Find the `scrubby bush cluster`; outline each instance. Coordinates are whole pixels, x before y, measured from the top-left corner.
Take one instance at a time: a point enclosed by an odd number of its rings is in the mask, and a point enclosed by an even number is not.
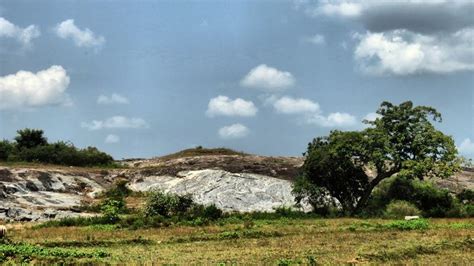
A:
[[[24,129],[18,131],[14,141],[10,141],[6,140],[0,141],[0,161],[21,162],[33,162],[73,166],[86,166],[109,165],[113,164],[113,157],[101,151],[94,147],[88,147],[83,149],[79,149],[69,142],[60,141],[52,143],[48,143],[43,131],[35,129]]]
[[[386,208],[385,215],[387,217],[397,219],[402,219],[406,216],[417,216],[421,214],[420,210],[413,204],[409,202],[405,201],[395,200],[388,204]]]
[[[416,215],[418,209],[420,214],[425,217],[473,217],[473,202],[468,200],[472,191],[466,190],[457,195],[452,195],[449,190],[440,188],[428,181],[413,180],[405,177],[399,177],[393,177],[380,184],[374,191],[367,207],[364,211],[366,215],[375,216],[383,215],[384,213],[390,217],[394,216],[400,216],[404,211],[408,215]]]

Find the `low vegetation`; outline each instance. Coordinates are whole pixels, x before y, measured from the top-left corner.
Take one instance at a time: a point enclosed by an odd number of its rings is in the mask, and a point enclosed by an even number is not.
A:
[[[100,151],[94,147],[89,147],[82,149],[75,147],[72,143],[61,141],[49,143],[42,130],[28,129],[18,130],[14,141],[10,141],[6,140],[0,141],[0,161],[7,162],[28,162],[72,166],[110,166],[115,164],[112,156]]]
[[[230,149],[221,147],[222,148],[205,148],[201,146],[196,146],[198,147],[183,150],[176,153],[171,154],[164,156],[158,158],[164,160],[168,160],[186,157],[202,156],[213,155],[236,155],[243,156],[248,155],[248,154]]]
[[[88,217],[66,218],[29,226],[14,225],[6,238],[0,240],[0,263],[17,263],[32,262],[42,264],[62,263],[107,264],[256,264],[301,265],[372,263],[429,264],[468,264],[474,261],[474,240],[471,233],[474,228],[474,191],[466,189],[457,194],[437,187],[429,181],[431,177],[447,177],[461,169],[452,138],[435,129],[429,120],[441,121],[441,115],[431,107],[414,106],[410,101],[397,106],[384,102],[378,111],[380,117],[373,121],[367,121],[369,127],[361,131],[346,132],[334,131],[327,137],[316,138],[309,145],[301,172],[293,186],[297,203],[307,202],[313,206],[313,212],[307,213],[296,210],[291,206],[278,208],[273,212],[225,213],[215,206],[195,203],[191,195],[176,195],[157,190],[145,193],[136,193],[127,188],[127,179],[118,179],[112,188],[102,194],[97,201],[81,208],[94,214]],[[0,143],[0,160],[39,162],[72,165],[110,165],[113,158],[93,148],[81,150],[62,142],[49,144],[41,131],[28,129],[19,132],[14,142],[4,141]],[[247,155],[227,149],[206,149],[198,147],[160,158],[165,160],[190,156],[215,155]],[[422,218],[406,221],[404,217],[414,215]]]
[[[327,218],[284,216],[254,216],[241,214],[242,216],[224,217],[219,221],[208,225],[196,226],[178,224],[157,228],[139,228],[134,230],[112,226],[32,227],[25,225],[12,227],[8,249],[22,250],[24,246],[35,247],[36,251],[27,256],[27,260],[45,264],[65,262],[69,263],[126,264],[243,264],[302,265],[367,263],[424,264],[468,264],[474,260],[474,243],[472,237],[474,219],[429,219],[417,221],[406,221],[381,219]],[[19,263],[25,261],[24,252],[16,251],[3,257],[5,263]],[[37,249],[49,251],[56,250],[65,251],[68,257],[43,256]]]

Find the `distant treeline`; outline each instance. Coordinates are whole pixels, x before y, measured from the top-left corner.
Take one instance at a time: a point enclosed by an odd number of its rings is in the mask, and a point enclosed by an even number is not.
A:
[[[77,148],[70,142],[60,141],[52,143],[48,143],[47,139],[44,135],[43,130],[26,128],[18,131],[14,141],[4,140],[0,141],[0,161],[19,162],[34,162],[50,164],[54,164],[72,166],[98,166],[111,165],[114,161],[113,157],[106,153],[101,151],[94,147],[89,147],[82,149]]]

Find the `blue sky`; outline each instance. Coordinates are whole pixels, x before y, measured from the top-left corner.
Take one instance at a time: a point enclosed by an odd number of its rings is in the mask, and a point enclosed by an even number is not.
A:
[[[152,157],[199,145],[210,147],[229,147],[247,152],[268,155],[300,155],[313,137],[325,135],[332,129],[354,130],[364,128],[360,121],[367,116],[372,117],[379,104],[385,100],[397,103],[411,99],[415,104],[433,106],[443,114],[443,122],[437,127],[454,138],[462,154],[474,158],[473,92],[474,88],[474,3],[470,1],[416,1],[400,0],[385,2],[366,0],[354,1],[110,1],[0,1],[0,137],[12,139],[17,129],[27,127],[44,129],[50,141],[69,140],[80,147],[93,145],[112,154],[117,159],[131,157]]]

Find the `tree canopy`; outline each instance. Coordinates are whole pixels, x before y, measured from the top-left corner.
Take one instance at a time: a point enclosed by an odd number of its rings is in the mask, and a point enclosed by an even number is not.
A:
[[[48,143],[46,137],[45,139],[43,130],[24,128],[26,129],[19,130],[17,131],[17,135],[15,138],[16,143],[18,148],[29,148],[27,149],[33,148],[39,146],[45,145]]]
[[[457,159],[457,152],[453,139],[435,128],[432,122],[441,122],[441,114],[431,107],[423,106],[413,106],[412,102],[408,101],[397,105],[387,102],[383,102],[377,112],[379,117],[372,121],[363,121],[369,126],[365,129],[360,131],[333,131],[326,137],[315,138],[309,145],[305,154],[306,158],[301,175],[296,183],[294,191],[298,201],[308,197],[312,199],[334,197],[338,201],[345,212],[352,214],[357,212],[366,205],[373,189],[383,180],[395,174],[404,176],[412,179],[416,178],[421,180],[429,176],[448,177],[460,168]],[[323,202],[321,199],[315,202]]]

